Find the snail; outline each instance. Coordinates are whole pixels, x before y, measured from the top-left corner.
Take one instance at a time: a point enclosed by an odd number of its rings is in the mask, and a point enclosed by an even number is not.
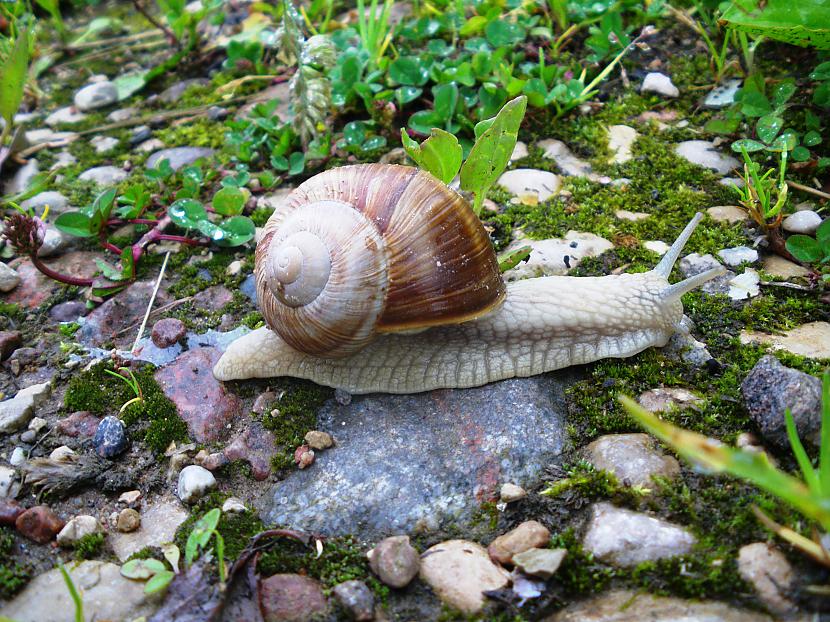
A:
[[[504,284],[486,231],[463,197],[426,172],[406,166],[371,164],[335,168],[317,175],[297,187],[269,219],[257,248],[255,273],[258,300],[266,325],[234,341],[213,368],[215,377],[221,381],[278,376],[303,378],[353,393],[411,393],[441,388],[465,388],[513,377],[525,377],[604,358],[632,356],[651,346],[662,347],[677,330],[682,330],[682,295],[724,272],[718,267],[670,285],[667,280],[674,263],[703,215],[697,213],[654,269],[644,273],[589,277],[547,276]]]

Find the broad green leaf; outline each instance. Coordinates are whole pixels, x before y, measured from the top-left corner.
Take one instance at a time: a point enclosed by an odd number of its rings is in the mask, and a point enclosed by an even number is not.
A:
[[[434,108],[436,115],[445,120],[451,119],[454,113],[458,101],[459,93],[458,87],[455,83],[436,85],[432,90],[434,101]]]
[[[740,100],[742,113],[746,116],[751,117],[760,117],[772,113],[772,106],[767,98],[761,92],[755,91],[747,91],[745,87],[743,95]]]
[[[791,235],[786,241],[786,248],[793,256],[800,261],[811,263],[819,262],[823,257],[823,253],[819,242],[815,239],[806,235],[796,234],[798,235]]]
[[[57,229],[61,231],[77,237],[92,237],[97,233],[92,230],[91,218],[87,215],[77,211],[69,211],[61,214],[57,217],[54,223]]]
[[[819,144],[822,142],[822,138],[819,132],[814,130],[811,130],[804,135],[802,141],[805,146],[811,147]]]
[[[822,0],[742,0],[732,2],[723,13],[719,22],[754,36],[762,36],[804,47],[815,47],[819,49],[830,49],[830,22],[827,17],[828,9],[827,1]]]
[[[438,128],[433,128],[429,137],[420,145],[406,134],[405,130],[401,130],[402,143],[407,153],[419,167],[425,170],[446,184],[450,183],[456,175],[461,165],[462,157],[462,149],[455,136]]]
[[[791,157],[793,161],[800,162],[805,162],[811,159],[811,155],[809,150],[802,146],[796,146],[792,151]]]
[[[822,81],[826,80],[830,80],[830,61],[827,61],[820,64],[810,73],[809,78],[812,80],[818,80]]]
[[[135,276],[135,263],[132,246],[127,246],[122,250],[121,259],[121,280],[132,280]]]
[[[0,68],[0,115],[9,127],[13,124],[13,120],[22,100],[29,60],[29,36],[27,30],[24,28],[19,31],[13,47]]]
[[[163,562],[152,558],[146,559],[136,559],[126,562],[121,568],[121,575],[130,579],[147,579],[159,573],[167,570]]]
[[[167,588],[175,576],[173,572],[165,569],[164,571],[160,572],[155,575],[145,584],[144,593],[147,594],[152,594],[157,593]]]
[[[254,238],[256,228],[252,220],[245,216],[234,216],[224,221],[219,225],[224,235],[221,239],[215,241],[218,246],[227,247],[239,246],[246,243]]]
[[[783,126],[784,121],[781,117],[773,115],[767,115],[760,118],[756,126],[756,132],[761,141],[768,144],[772,142],[781,130]]]
[[[116,88],[118,95],[118,100],[122,101],[144,88],[147,83],[146,77],[148,72],[143,71],[142,72],[127,74],[119,76],[112,81]]]
[[[429,71],[423,62],[417,56],[400,56],[389,65],[389,77],[395,82],[402,85],[422,86],[429,80]]]
[[[402,106],[416,99],[421,95],[423,91],[421,88],[412,86],[402,86],[395,89],[395,97],[398,103]]]
[[[525,36],[525,30],[520,24],[505,21],[500,18],[489,23],[485,28],[485,34],[488,42],[495,47],[506,46],[510,46],[523,40]]]
[[[745,149],[748,153],[760,151],[765,149],[765,145],[757,141],[750,139],[740,139],[740,140],[733,142],[731,146],[732,150],[738,153]]]
[[[289,175],[297,175],[301,173],[304,169],[305,165],[305,154],[299,151],[291,154],[288,160],[289,167],[288,171]]]
[[[186,229],[192,229],[197,227],[197,223],[202,222],[207,220],[207,212],[201,203],[193,199],[181,199],[174,202],[169,208],[167,212],[174,224]]]
[[[408,123],[409,127],[420,134],[428,135],[433,128],[442,124],[444,120],[437,115],[433,110],[422,110],[416,112],[410,116]]]
[[[526,96],[520,96],[506,104],[497,115],[494,122],[476,141],[460,172],[461,188],[475,194],[475,209],[478,214],[487,191],[497,180],[506,167],[517,141],[518,131],[526,110],[527,100]]]
[[[246,192],[237,187],[230,186],[221,188],[213,197],[212,204],[213,209],[219,214],[227,216],[241,214],[247,200]]]
[[[771,151],[778,152],[785,151],[790,151],[794,149],[798,143],[798,135],[793,130],[789,129],[781,133],[766,150]]]
[[[116,268],[99,258],[95,258],[95,262],[98,267],[103,275],[106,279],[114,281],[118,281],[122,279],[120,267]]]
[[[793,80],[786,80],[776,85],[773,89],[771,98],[774,106],[778,108],[784,105],[792,96],[796,90],[796,86]]]

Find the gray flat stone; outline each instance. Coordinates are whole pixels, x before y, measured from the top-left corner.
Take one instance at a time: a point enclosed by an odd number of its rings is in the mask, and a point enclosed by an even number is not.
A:
[[[120,567],[112,563],[97,561],[84,561],[79,563],[67,563],[66,567],[74,584],[83,596],[84,615],[86,620],[131,620],[152,614],[161,602],[161,595],[148,596],[144,594],[144,582],[128,580],[120,575]],[[0,614],[20,622],[64,622],[72,617],[74,606],[65,582],[58,567],[32,579],[25,590],[0,608]]]
[[[102,186],[115,185],[127,178],[128,172],[120,168],[113,166],[100,166],[91,168],[80,174],[78,179],[85,181],[92,181]]]
[[[21,207],[25,209],[32,209],[36,212],[40,212],[48,205],[51,213],[56,214],[72,209],[66,197],[59,192],[55,191],[44,191],[22,202]]]
[[[675,148],[676,153],[688,161],[699,166],[710,169],[723,176],[739,166],[739,161],[733,157],[717,150],[711,142],[700,140],[690,140],[678,144]]]
[[[728,107],[734,103],[735,96],[742,85],[742,79],[738,78],[734,78],[725,81],[708,93],[703,103],[704,108],[717,109]]]
[[[318,430],[330,432],[337,440],[337,446],[320,453],[312,467],[296,472],[277,484],[261,503],[263,518],[268,522],[328,534],[348,532],[362,538],[373,538],[423,528],[436,528],[447,521],[458,527],[468,521],[482,499],[496,494],[499,483],[506,480],[524,484],[538,475],[542,467],[556,460],[564,446],[564,390],[575,378],[572,372],[561,372],[525,379],[512,379],[467,390],[444,390],[412,395],[376,395],[356,396],[347,407],[329,399],[319,414]]]

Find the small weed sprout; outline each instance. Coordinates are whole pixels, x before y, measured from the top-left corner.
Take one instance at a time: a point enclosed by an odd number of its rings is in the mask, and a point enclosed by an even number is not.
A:
[[[119,414],[123,413],[131,404],[143,402],[143,393],[138,380],[132,370],[125,368],[120,368],[118,372],[107,369],[103,369],[106,373],[124,382],[131,388],[135,395],[135,397],[129,400],[122,405],[119,410]],[[129,377],[124,376],[124,372],[128,373]]]
[[[58,560],[58,564],[61,574],[73,601],[75,610],[74,613],[74,618],[75,622],[85,622],[83,604],[83,600],[72,579],[61,560]]]

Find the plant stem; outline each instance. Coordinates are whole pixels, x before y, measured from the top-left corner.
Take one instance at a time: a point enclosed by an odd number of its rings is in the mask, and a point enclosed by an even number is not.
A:
[[[176,45],[176,47],[180,47],[180,43],[172,31],[158,21],[145,9],[141,0],[132,0],[133,4],[138,12],[142,14],[151,24],[162,31],[168,38],[171,44]]]
[[[82,287],[92,286],[93,280],[65,275],[52,269],[45,264],[34,253],[30,258],[34,266],[41,272],[48,277],[62,283]]]

